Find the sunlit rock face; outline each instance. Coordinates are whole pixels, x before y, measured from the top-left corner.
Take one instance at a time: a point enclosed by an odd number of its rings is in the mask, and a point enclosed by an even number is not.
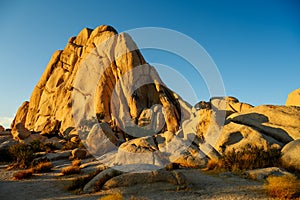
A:
[[[75,37],[70,38],[64,50],[58,50],[52,56],[42,76],[33,91],[29,102],[23,104],[18,111],[14,120],[11,126],[12,130],[19,123],[23,123],[28,130],[46,135],[52,134],[65,136],[69,134],[77,135],[76,131],[71,129],[77,126],[80,120],[74,118],[75,115],[83,120],[95,120],[108,123],[115,132],[130,132],[132,127],[139,125],[145,129],[153,130],[158,133],[164,131],[170,131],[175,132],[179,130],[182,119],[180,104],[185,104],[185,113],[190,113],[190,106],[183,101],[163,84],[156,71],[152,66],[148,65],[130,36],[124,33],[118,34],[116,30],[109,26],[100,26],[93,30],[85,28]],[[136,84],[142,82],[144,83],[136,88]],[[80,101],[82,106],[78,107]]]
[[[286,106],[296,106],[300,107],[300,88],[298,89],[297,89],[293,91],[289,94],[287,99],[286,102]]]

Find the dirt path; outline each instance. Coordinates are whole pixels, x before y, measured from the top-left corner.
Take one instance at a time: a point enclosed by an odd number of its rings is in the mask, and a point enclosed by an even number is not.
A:
[[[0,199],[3,200],[29,200],[38,199],[42,200],[59,199],[83,199],[87,200],[98,199],[105,194],[120,191],[126,200],[133,196],[144,197],[147,199],[169,199],[182,199],[186,200],[191,199],[218,199],[222,200],[239,199],[271,199],[263,191],[262,182],[251,181],[232,175],[233,174],[210,175],[203,173],[199,170],[185,169],[187,170],[180,170],[186,177],[189,184],[187,189],[176,191],[176,187],[163,183],[159,183],[148,185],[139,185],[127,188],[120,188],[113,191],[107,191],[101,192],[91,195],[87,194],[83,195],[79,195],[73,194],[65,189],[71,182],[71,177],[67,177],[58,176],[58,172],[53,172],[36,176],[30,179],[21,181],[11,180],[12,175],[15,171],[7,171],[3,169],[0,169]]]

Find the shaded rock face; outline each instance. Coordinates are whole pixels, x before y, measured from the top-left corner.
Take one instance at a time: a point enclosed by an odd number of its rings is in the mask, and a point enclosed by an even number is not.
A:
[[[298,89],[297,89],[293,91],[289,94],[287,99],[286,102],[286,106],[299,106],[300,108],[300,88]]]
[[[92,120],[95,116],[97,121],[106,122],[110,125],[113,130],[117,132],[131,132],[129,124],[135,126],[146,126],[150,124],[158,129],[157,132],[168,130],[174,132],[179,129],[181,118],[181,110],[179,101],[179,97],[170,90],[163,84],[154,68],[146,63],[143,57],[135,44],[129,36],[125,34],[117,34],[116,30],[109,26],[100,26],[93,30],[85,28],[75,37],[70,38],[64,50],[60,50],[55,52],[49,62],[42,76],[33,91],[29,102],[25,102],[19,109],[11,126],[13,130],[19,123],[24,124],[25,128],[31,131],[47,135],[52,134],[58,134],[65,136],[73,131],[71,130],[80,122],[74,121],[74,114],[85,120]],[[74,109],[73,105],[83,99],[81,110]],[[146,83],[137,88],[132,84],[141,80],[146,81]],[[158,124],[153,124],[152,119],[158,119]],[[100,68],[100,73],[94,73],[93,70]],[[144,66],[141,70],[133,71],[140,66]],[[151,108],[155,105],[160,105],[160,108]],[[113,94],[117,95],[113,102],[112,103]],[[92,55],[96,58],[88,60]],[[94,84],[91,92],[90,84]],[[89,104],[84,103],[88,98]],[[98,82],[93,82],[93,77]]]

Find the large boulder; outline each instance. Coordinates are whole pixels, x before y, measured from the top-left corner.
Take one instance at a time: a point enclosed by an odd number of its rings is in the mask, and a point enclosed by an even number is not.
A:
[[[300,108],[300,88],[298,89],[297,89],[293,91],[289,94],[287,99],[286,102],[286,106],[299,106]]]
[[[300,149],[300,139],[293,141],[284,146],[284,147],[281,152],[282,153],[281,160],[283,166],[288,168],[295,169],[299,171],[300,171],[300,153],[299,155]]]
[[[237,98],[229,96],[225,97],[214,97],[210,99],[211,108],[215,110],[225,111],[226,115],[226,117],[234,113],[244,112],[252,108],[253,108],[253,106],[249,104],[240,102],[239,101]]]
[[[191,168],[203,168],[206,164],[208,159],[206,154],[200,150],[198,146],[192,143],[192,141],[185,140],[183,137],[182,130],[181,130],[175,134],[169,131],[164,133],[158,134],[152,137],[151,136],[134,139],[123,143],[118,150],[115,160],[115,164],[118,165],[123,166],[122,170],[128,171],[135,167],[137,171],[141,171],[145,170],[147,171],[161,168],[166,167],[169,163],[174,163],[179,166]]]
[[[26,128],[25,127],[23,123],[18,123],[12,130],[11,132],[13,136],[14,139],[17,140],[23,140],[27,138],[31,135],[31,132]]]
[[[174,171],[159,170],[157,171],[152,172],[136,173],[125,173],[114,177],[105,182],[103,186],[103,189],[108,189],[122,187],[130,187],[139,184],[151,184],[159,182],[169,183],[180,186],[186,186],[187,182],[185,177],[182,173]]]
[[[98,187],[99,187],[103,186],[105,182],[112,178],[121,174],[122,174],[122,172],[114,169],[113,168],[109,168],[102,171],[98,174],[84,186],[83,191],[85,193],[90,193],[95,191],[96,189],[96,183]]]
[[[154,68],[147,64],[136,45],[128,34],[118,34],[114,28],[102,25],[93,30],[85,28],[75,37],[70,38],[64,49],[55,52],[49,62],[42,76],[33,91],[29,102],[25,102],[19,109],[11,126],[12,129],[20,122],[30,131],[45,134],[59,134],[66,137],[71,128],[75,127],[77,132],[81,132],[82,122],[95,119],[100,122],[107,122],[117,135],[125,132],[130,140],[132,127],[141,126],[154,127],[158,132],[169,131],[175,132],[179,129],[181,121],[188,117],[190,112],[190,106],[183,101],[180,97],[165,86]],[[74,143],[78,140],[75,134]],[[88,129],[92,129],[93,123]],[[132,137],[140,137],[139,134]],[[85,128],[84,132],[88,133]]]
[[[18,142],[13,139],[12,135],[4,135],[0,137],[0,162],[11,161],[12,161],[12,158],[10,153],[9,152],[9,148],[13,145],[18,144]]]
[[[249,145],[254,147],[254,146],[267,150],[270,148],[275,148],[279,149],[283,147],[283,143],[280,142],[275,139],[264,134],[251,127],[244,125],[238,124],[233,122],[229,122],[231,123],[225,125],[223,128],[219,138],[217,142],[214,147],[218,152],[222,154],[233,150],[233,149],[239,151],[244,149],[244,147],[249,146]]]
[[[15,117],[11,125],[11,129],[15,128],[17,124],[22,123],[24,126],[26,122],[26,117],[28,112],[29,104],[28,100],[27,102],[26,100],[18,109]]]
[[[281,168],[275,167],[270,167],[266,168],[256,169],[251,170],[247,170],[244,174],[247,178],[255,180],[261,180],[259,181],[266,180],[268,177],[273,176],[293,176],[293,174]]]
[[[86,139],[84,142],[85,145],[91,154],[97,157],[109,152],[118,150],[117,149],[118,138],[115,135],[115,134],[107,123],[96,123],[88,133]]]
[[[133,165],[150,165],[162,167],[164,166],[163,161],[160,157],[159,154],[159,150],[153,138],[148,136],[149,137],[144,137],[131,140],[127,142],[125,142],[119,147],[118,152],[116,156],[115,163],[118,165],[128,166]]]
[[[75,150],[74,148],[71,152],[71,156],[70,159],[85,159],[87,154],[87,151],[85,149],[77,148]]]
[[[300,138],[300,107],[279,106],[269,105],[262,105],[250,109],[244,112],[239,113],[235,113],[228,117],[228,120],[236,123],[245,125],[253,128],[266,135],[275,139],[279,142],[285,144],[293,140]]]

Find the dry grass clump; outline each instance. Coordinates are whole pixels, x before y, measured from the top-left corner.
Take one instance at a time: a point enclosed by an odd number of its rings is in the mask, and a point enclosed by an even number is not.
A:
[[[208,162],[207,167],[208,170],[221,170],[232,171],[236,172],[241,171],[267,167],[280,166],[280,157],[281,153],[279,149],[271,148],[267,151],[262,148],[255,146],[249,145],[238,151],[234,149],[225,153],[220,159],[213,159]]]
[[[123,198],[122,194],[118,193],[114,194],[107,195],[103,197],[99,198],[99,200],[122,200]]]
[[[209,161],[208,159],[207,167],[203,170],[207,171],[212,170],[220,171],[224,170],[223,165],[224,167],[224,164],[222,160],[223,159],[210,159]]]
[[[85,148],[84,144],[80,141],[76,142],[73,142],[69,141],[65,143],[63,148],[61,149],[64,150],[72,150],[78,148]]]
[[[72,162],[72,166],[78,166],[78,168],[81,164],[81,160],[75,159],[77,160],[73,160]]]
[[[17,172],[13,174],[14,179],[18,180],[27,179],[25,178],[30,178],[33,174],[34,170],[32,168],[30,169],[24,170]]]
[[[51,162],[42,162],[38,164],[34,167],[34,172],[39,173],[50,172],[53,166]]]
[[[69,166],[62,168],[61,173],[62,171],[63,175],[64,175],[79,174],[81,170],[80,170],[79,166]]]
[[[273,176],[267,178],[267,182],[264,186],[270,196],[275,198],[282,199],[290,199],[299,198],[300,200],[300,181],[294,176],[290,176],[283,176],[279,177]]]

